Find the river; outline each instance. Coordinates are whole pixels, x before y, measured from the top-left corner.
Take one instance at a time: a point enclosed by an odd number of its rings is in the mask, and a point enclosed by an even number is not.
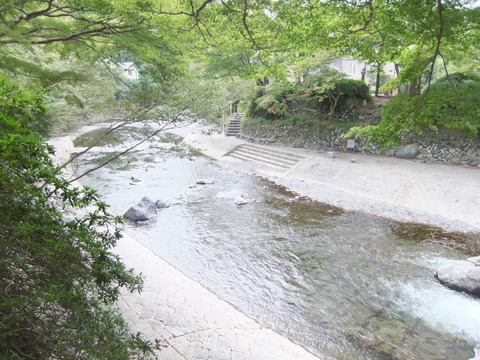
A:
[[[259,178],[219,167],[214,161],[183,145],[180,138],[166,134],[82,179],[83,184],[97,188],[114,213],[121,215],[144,196],[168,201],[172,206],[159,212],[157,222],[147,226],[126,225],[127,231],[161,257],[183,272],[264,325],[284,334],[319,355],[325,354],[339,360],[366,359],[470,359],[475,342],[480,342],[480,302],[478,298],[450,290],[438,283],[433,276],[435,269],[449,259],[459,259],[473,255],[466,244],[473,241],[468,235],[444,232],[437,228],[397,222],[361,213],[349,212],[307,199]],[[143,129],[129,128],[93,151],[77,165],[80,172],[98,163],[143,133]],[[101,126],[98,130],[80,137],[76,144],[82,147],[102,132]],[[242,194],[251,201],[242,207],[234,204],[233,194]],[[198,179],[214,179],[214,184],[196,185]],[[132,176],[144,180],[136,185],[130,185]]]

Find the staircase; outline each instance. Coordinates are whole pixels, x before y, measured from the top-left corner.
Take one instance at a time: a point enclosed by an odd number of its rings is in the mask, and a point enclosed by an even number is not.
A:
[[[240,133],[241,129],[241,122],[244,115],[243,113],[236,113],[234,118],[230,120],[229,124],[225,132],[226,137],[227,136],[236,136]]]
[[[288,170],[298,163],[301,160],[305,158],[305,157],[287,152],[276,150],[248,144],[244,144],[237,147],[225,155],[227,156],[231,156],[238,159],[257,162],[258,163],[265,164],[280,170]]]

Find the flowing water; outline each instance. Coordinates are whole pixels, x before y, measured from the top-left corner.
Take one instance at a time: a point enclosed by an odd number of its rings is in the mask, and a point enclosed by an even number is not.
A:
[[[475,255],[467,247],[477,239],[466,235],[444,233],[438,229],[414,224],[404,224],[360,213],[348,212],[298,196],[259,178],[221,168],[212,161],[184,147],[176,138],[165,136],[139,151],[135,151],[84,178],[83,183],[97,188],[112,207],[112,212],[120,215],[145,196],[169,201],[173,206],[161,211],[155,224],[139,227],[127,225],[127,231],[164,259],[266,326],[273,328],[315,353],[342,360],[367,359],[468,359],[472,357],[474,344],[480,341],[480,299],[450,290],[439,284],[433,276],[434,270],[449,259],[457,259]],[[110,155],[116,147],[104,146],[95,149],[79,166],[83,170]],[[233,194],[243,194],[251,201],[243,206],[234,205]],[[212,178],[215,182],[209,185],[194,185],[198,179]],[[143,179],[138,185],[129,185],[132,176]],[[80,139],[78,144],[98,135],[98,131]],[[129,140],[139,129],[127,129]]]

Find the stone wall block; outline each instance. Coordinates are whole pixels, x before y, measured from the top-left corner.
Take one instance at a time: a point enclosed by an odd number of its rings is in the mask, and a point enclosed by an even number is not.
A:
[[[347,130],[340,129],[332,129],[314,130],[294,125],[288,126],[260,125],[245,124],[242,129],[241,137],[253,143],[301,148],[306,148],[325,151],[346,151],[347,140],[343,137]],[[424,161],[434,161],[459,165],[480,166],[480,136],[472,138],[461,133],[446,129],[442,129],[438,132],[425,132],[422,136],[415,134],[409,134],[404,137],[404,145],[412,144],[418,147],[417,159]],[[378,146],[372,145],[363,152],[376,155]],[[365,140],[358,137],[355,140],[359,149],[363,149],[365,145]],[[392,156],[395,152],[389,151],[384,151],[380,154]]]

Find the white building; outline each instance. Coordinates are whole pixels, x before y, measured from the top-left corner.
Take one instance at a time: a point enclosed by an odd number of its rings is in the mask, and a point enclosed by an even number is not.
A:
[[[119,62],[118,65],[121,69],[122,71],[122,75],[128,79],[135,80],[139,79],[139,70],[137,66],[132,62]]]
[[[373,90],[375,89],[376,79],[376,70],[375,66],[367,64],[357,60],[344,58],[336,58],[330,65],[331,68],[345,74],[347,78],[357,80],[364,80],[371,88]],[[395,64],[391,63],[386,63],[382,68],[383,73],[390,79],[396,78],[397,74],[395,68]]]
[[[108,66],[113,69],[114,68],[120,69],[123,76],[128,79],[133,80],[137,80],[140,76],[138,67],[136,66],[134,62],[116,62],[110,59],[106,59],[102,61]]]

